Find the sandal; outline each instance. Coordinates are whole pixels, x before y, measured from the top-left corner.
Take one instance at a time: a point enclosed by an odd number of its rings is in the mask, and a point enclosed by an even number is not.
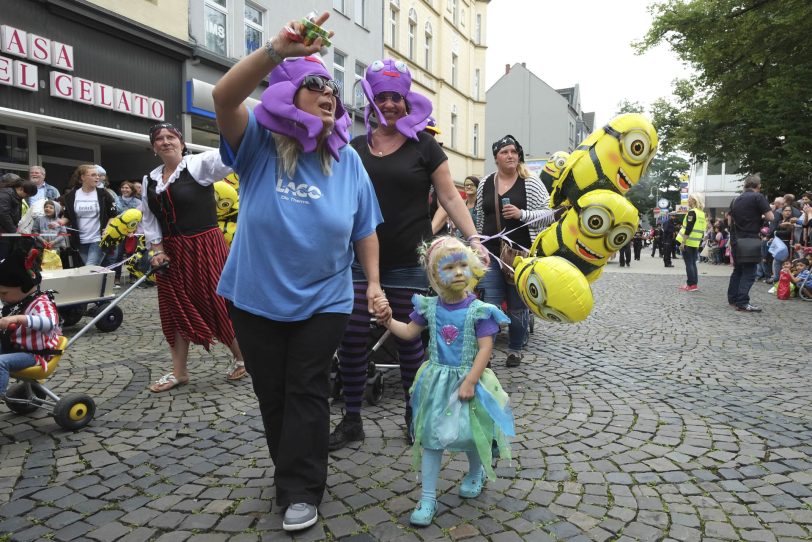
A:
[[[235,381],[240,379],[248,375],[243,362],[234,358],[231,365],[229,367],[226,377],[228,381]]]
[[[465,498],[476,498],[481,494],[485,481],[485,474],[484,469],[480,469],[479,473],[470,473],[465,476],[460,484],[459,493],[460,497]]]
[[[188,383],[189,379],[181,380],[177,379],[173,373],[168,373],[153,383],[149,387],[150,391],[157,393],[168,391],[176,387],[178,387]]]
[[[417,526],[430,526],[437,512],[438,506],[436,500],[421,499],[412,513],[410,517],[410,524]]]

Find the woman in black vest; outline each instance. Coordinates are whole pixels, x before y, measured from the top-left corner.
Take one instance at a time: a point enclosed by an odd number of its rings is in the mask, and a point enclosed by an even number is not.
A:
[[[163,392],[188,382],[187,358],[190,343],[199,344],[208,349],[215,339],[228,346],[234,357],[226,377],[231,381],[245,376],[245,369],[224,299],[215,293],[228,253],[228,248],[222,233],[218,228],[213,183],[225,177],[232,170],[223,164],[216,150],[196,155],[188,154],[182,135],[171,123],[161,123],[150,128],[150,139],[155,153],[164,163],[144,177],[142,184],[143,226],[147,243],[152,249],[150,263],[155,267],[169,261],[168,271],[157,275],[159,308],[163,332],[170,346],[173,370],[149,386],[152,392]]]

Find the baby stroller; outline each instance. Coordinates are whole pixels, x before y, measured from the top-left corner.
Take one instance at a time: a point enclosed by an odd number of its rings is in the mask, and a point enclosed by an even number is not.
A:
[[[385,391],[385,385],[381,369],[394,369],[400,367],[397,349],[390,331],[383,327],[378,325],[373,317],[370,321],[371,336],[368,345],[367,381],[364,393],[364,398],[369,405],[378,405]],[[333,400],[339,400],[343,397],[341,375],[339,369],[339,362],[338,351],[333,356],[331,368],[331,396]]]
[[[96,408],[93,398],[83,393],[72,393],[59,396],[42,382],[54,373],[65,350],[92,327],[105,319],[110,312],[114,310],[119,303],[152,273],[166,266],[166,265],[151,270],[134,284],[99,311],[94,318],[69,340],[62,335],[55,350],[60,352],[48,360],[44,369],[38,365],[10,373],[10,377],[19,381],[9,386],[6,392],[5,403],[12,412],[23,415],[31,413],[40,408],[46,409],[51,414],[58,425],[66,430],[77,430],[83,428],[93,419]]]

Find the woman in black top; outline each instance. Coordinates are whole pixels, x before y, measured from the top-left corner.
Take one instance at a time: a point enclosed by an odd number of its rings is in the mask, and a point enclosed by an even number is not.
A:
[[[7,173],[0,178],[0,233],[15,233],[22,216],[23,199],[34,195],[37,191],[34,181],[26,181],[12,173]],[[8,255],[11,245],[9,239],[0,237],[0,261]]]
[[[374,186],[384,221],[377,229],[380,246],[380,278],[395,318],[408,323],[413,306],[411,300],[413,294],[425,292],[428,288],[427,276],[418,263],[417,246],[432,237],[428,200],[429,190],[433,186],[440,203],[463,234],[486,257],[482,248],[473,236],[477,233],[470,215],[453,182],[445,153],[432,136],[422,131],[428,122],[432,107],[428,99],[410,90],[411,78],[408,68],[403,62],[387,59],[373,62],[367,70],[363,85],[368,102],[366,114],[368,133],[354,138],[350,143],[360,156]],[[356,304],[339,350],[340,369],[346,413],[330,437],[330,449],[335,450],[364,437],[360,411],[367,375],[367,344],[370,334],[366,297],[366,279],[357,261],[352,268]],[[409,341],[397,340],[404,396],[407,401],[406,412],[407,438],[411,438],[411,411],[408,405],[408,391],[424,356],[423,343],[419,338]],[[378,126],[374,128],[368,123],[371,116],[377,118]]]
[[[493,236],[503,229],[511,240],[520,247],[528,249],[540,231],[555,220],[556,214],[549,206],[549,195],[543,184],[531,174],[525,165],[523,148],[513,136],[508,135],[492,144],[492,151],[498,169],[478,184],[476,210],[478,231],[485,236]],[[511,322],[509,326],[509,345],[506,367],[514,367],[520,365],[527,332],[529,312],[519,296],[517,288],[513,282],[508,282],[500,269],[500,263],[492,258],[489,271],[478,285],[483,292],[483,301],[499,306],[505,300]],[[489,252],[498,255],[500,251],[500,240],[494,239],[484,243]],[[503,262],[512,268],[514,262]],[[497,224],[497,212],[500,218]]]

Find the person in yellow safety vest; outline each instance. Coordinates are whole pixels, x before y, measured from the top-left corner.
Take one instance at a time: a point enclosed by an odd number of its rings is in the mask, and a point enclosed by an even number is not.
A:
[[[677,236],[677,240],[682,244],[682,254],[685,262],[687,277],[686,285],[679,287],[680,291],[689,292],[698,291],[698,276],[697,263],[699,248],[702,241],[706,226],[706,220],[704,212],[704,197],[698,193],[691,193],[688,197],[689,210],[683,220],[682,226]]]

